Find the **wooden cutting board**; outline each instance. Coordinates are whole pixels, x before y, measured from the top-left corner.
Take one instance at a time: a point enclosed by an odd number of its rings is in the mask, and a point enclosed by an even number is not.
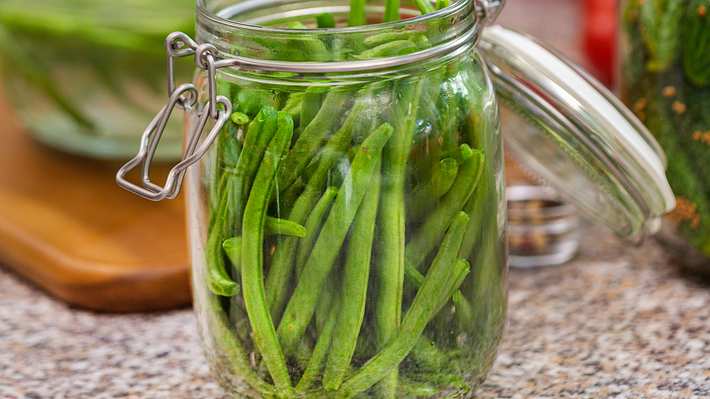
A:
[[[155,203],[141,199],[117,187],[113,177],[120,164],[75,157],[52,150],[34,142],[20,126],[4,99],[0,99],[0,265],[15,271],[56,297],[76,306],[99,311],[124,312],[162,310],[190,304],[190,296],[182,200]]]

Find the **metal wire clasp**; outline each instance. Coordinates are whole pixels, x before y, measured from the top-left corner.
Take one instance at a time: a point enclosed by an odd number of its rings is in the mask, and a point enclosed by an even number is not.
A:
[[[178,195],[183,178],[187,168],[196,163],[206,153],[229,118],[232,112],[231,100],[223,96],[217,96],[216,87],[216,48],[210,44],[199,45],[186,34],[181,32],[174,32],[166,38],[168,89],[168,102],[153,119],[143,133],[138,154],[117,171],[116,180],[119,186],[133,193],[150,200],[157,201],[174,198]],[[163,186],[153,183],[150,178],[150,167],[161,137],[176,106],[188,112],[197,109],[197,122],[189,133],[187,143],[182,160],[171,169]],[[197,66],[207,72],[208,91],[209,99],[205,104],[198,104],[198,92],[193,83],[187,83],[176,87],[175,76],[175,59],[194,55]],[[143,164],[140,185],[126,179],[128,173]],[[208,134],[202,139],[209,118],[215,121]]]
[[[490,25],[496,20],[503,8],[505,4],[505,0],[475,0],[474,4],[475,4],[476,11],[480,19],[484,25]]]

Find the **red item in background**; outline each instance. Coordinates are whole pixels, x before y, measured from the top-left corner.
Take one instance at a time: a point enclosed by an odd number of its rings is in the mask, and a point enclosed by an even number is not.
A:
[[[609,86],[613,85],[614,72],[616,65],[616,44],[618,24],[617,14],[618,4],[617,0],[584,0],[584,29],[583,42],[584,50],[595,75],[603,82]]]

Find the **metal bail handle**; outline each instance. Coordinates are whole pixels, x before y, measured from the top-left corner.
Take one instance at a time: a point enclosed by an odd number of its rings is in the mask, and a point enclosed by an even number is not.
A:
[[[475,7],[478,15],[480,19],[484,25],[491,25],[497,18],[500,14],[505,4],[505,0],[475,0]]]
[[[153,119],[143,133],[139,150],[136,156],[120,168],[116,176],[117,184],[128,191],[147,199],[154,201],[173,199],[178,195],[186,170],[198,161],[208,150],[228,120],[232,112],[232,104],[228,98],[216,95],[216,49],[210,44],[199,45],[187,35],[181,32],[176,32],[169,35],[166,40],[166,49],[168,56],[167,72],[168,76],[168,102]],[[197,122],[188,134],[188,141],[181,161],[171,169],[163,186],[153,183],[150,178],[150,168],[161,137],[176,106],[188,112],[197,107]],[[188,83],[176,87],[174,72],[174,59],[195,55],[195,61],[198,67],[206,71],[209,90],[209,100],[203,105],[198,104],[198,93],[194,84]],[[127,180],[128,173],[142,165],[140,185]],[[209,119],[213,119],[215,123],[206,136],[201,140]]]

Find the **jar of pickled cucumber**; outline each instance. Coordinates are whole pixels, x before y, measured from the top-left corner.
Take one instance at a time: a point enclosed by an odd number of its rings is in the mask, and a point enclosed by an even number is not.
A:
[[[166,34],[176,29],[193,30],[194,0],[135,0],[120,2],[101,0],[39,0],[35,1],[3,0],[0,4],[0,68],[6,97],[27,129],[38,141],[67,152],[103,159],[125,159],[137,150],[145,120],[160,105],[164,95],[163,82],[165,78],[164,53],[159,46]],[[158,153],[159,158],[175,159],[181,155],[182,136],[178,134],[180,123],[174,120]],[[181,78],[191,78],[192,64],[179,67]]]
[[[666,219],[660,238],[684,265],[710,274],[710,0],[643,1],[629,0],[622,3],[622,55],[621,94],[626,102],[646,125],[664,149],[668,157],[669,180],[677,196],[678,208]]]
[[[186,174],[188,231],[193,268],[194,304],[204,348],[214,373],[227,392],[237,397],[336,398],[371,397],[403,398],[471,395],[490,369],[505,324],[507,275],[506,212],[498,100],[503,100],[527,122],[507,140],[537,172],[589,214],[630,240],[640,240],[673,204],[664,176],[661,154],[638,121],[607,92],[531,38],[491,25],[502,3],[494,1],[415,2],[199,0],[197,39],[178,32],[168,36],[169,64],[186,55],[194,58],[198,67],[195,82],[180,85],[170,78],[168,103],[147,128],[139,154],[118,171],[119,185],[152,201],[175,197]],[[187,111],[185,154],[162,185],[150,180],[151,156],[175,107]],[[137,182],[127,175],[137,167],[143,171]]]

